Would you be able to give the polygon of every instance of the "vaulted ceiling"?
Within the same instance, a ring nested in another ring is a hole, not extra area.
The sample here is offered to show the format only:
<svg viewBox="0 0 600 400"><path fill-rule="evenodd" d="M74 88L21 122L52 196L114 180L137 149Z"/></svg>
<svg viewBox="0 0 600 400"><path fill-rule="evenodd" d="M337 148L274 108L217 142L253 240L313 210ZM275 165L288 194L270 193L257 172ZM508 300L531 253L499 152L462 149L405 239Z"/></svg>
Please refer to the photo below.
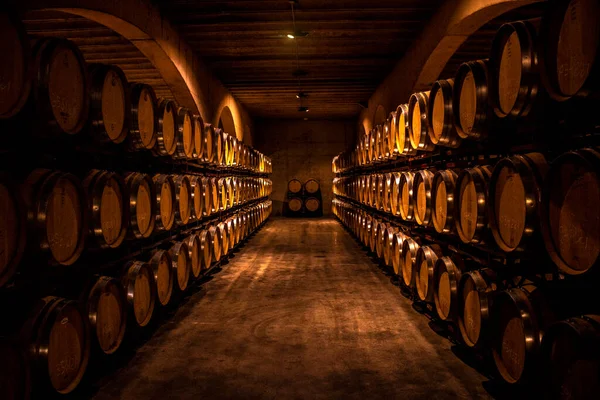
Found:
<svg viewBox="0 0 600 400"><path fill-rule="evenodd" d="M403 54L443 0L299 0L295 6L296 30L308 34L291 40L286 35L294 33L290 1L284 0L160 0L159 4L163 15L173 23L181 34L238 100L242 102L253 116L275 118L353 118L360 112L359 102L365 102ZM299 102L295 95L300 91L307 93L302 105L311 108L309 113L298 112ZM298 69L303 76L295 76Z"/></svg>

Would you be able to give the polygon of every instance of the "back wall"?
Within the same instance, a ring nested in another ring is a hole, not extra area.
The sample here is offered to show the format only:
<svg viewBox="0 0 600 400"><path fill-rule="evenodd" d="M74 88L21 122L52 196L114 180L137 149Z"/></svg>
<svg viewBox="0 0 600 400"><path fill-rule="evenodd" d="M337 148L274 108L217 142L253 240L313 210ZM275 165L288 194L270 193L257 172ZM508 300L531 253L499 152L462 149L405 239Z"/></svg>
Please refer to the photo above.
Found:
<svg viewBox="0 0 600 400"><path fill-rule="evenodd" d="M334 156L348 148L355 140L356 120L318 120L310 121L264 119L255 121L254 138L255 147L267 156L271 157L273 164L273 172L271 178L273 182L273 215L281 215L284 201L287 193L287 184L291 179L296 178L303 182L311 178L317 179L320 183L323 200L323 210L325 214L331 214L332 187L333 174L331 170L331 162Z"/></svg>

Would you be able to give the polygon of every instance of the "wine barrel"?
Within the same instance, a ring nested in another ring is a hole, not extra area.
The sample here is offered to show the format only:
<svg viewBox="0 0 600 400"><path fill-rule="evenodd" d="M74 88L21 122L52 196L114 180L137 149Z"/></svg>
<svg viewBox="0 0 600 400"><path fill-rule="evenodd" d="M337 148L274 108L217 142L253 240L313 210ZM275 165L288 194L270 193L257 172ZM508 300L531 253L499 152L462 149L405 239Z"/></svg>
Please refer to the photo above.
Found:
<svg viewBox="0 0 600 400"><path fill-rule="evenodd" d="M125 182L129 200L129 228L132 236L137 239L150 237L154 230L155 224L156 206L155 199L156 197L154 184L150 176L134 172L126 175Z"/></svg>
<svg viewBox="0 0 600 400"><path fill-rule="evenodd" d="M189 256L189 249L185 241L181 241L174 244L169 250L169 255L171 260L174 273L176 286L179 291L183 292L187 289L190 277L191 264Z"/></svg>
<svg viewBox="0 0 600 400"><path fill-rule="evenodd" d="M234 207L235 199L234 189L233 184L231 177L227 177L225 178L224 187L226 195L226 208L229 209L233 207Z"/></svg>
<svg viewBox="0 0 600 400"><path fill-rule="evenodd" d="M131 145L134 149L145 150L150 150L155 147L157 139L157 127L158 105L156 96L152 87L145 84L137 83L131 85L131 126L129 134Z"/></svg>
<svg viewBox="0 0 600 400"><path fill-rule="evenodd" d="M214 128L211 124L205 123L204 125L203 134L204 154L203 161L208 164L214 165L216 162L216 153L217 151L215 138L216 136Z"/></svg>
<svg viewBox="0 0 600 400"><path fill-rule="evenodd" d="M373 218L371 231L370 232L370 236L368 239L368 244L369 248L372 253L376 254L377 248L377 241L379 230L379 226L381 222L381 220L377 218Z"/></svg>
<svg viewBox="0 0 600 400"><path fill-rule="evenodd" d="M420 170L415 173L413 181L413 191L414 217L416 222L420 225L426 226L430 224L432 211L432 201L431 192L434 173L429 170Z"/></svg>
<svg viewBox="0 0 600 400"><path fill-rule="evenodd" d="M434 83L431 89L428 104L427 117L430 122L429 138L432 144L452 148L460 147L461 141L455 126L455 120L452 103L453 97L454 79L448 80L439 80Z"/></svg>
<svg viewBox="0 0 600 400"><path fill-rule="evenodd" d="M202 181L202 177L195 175L188 175L187 177L189 181L191 190L191 204L192 206L190 219L200 220L203 218L204 206L204 199Z"/></svg>
<svg viewBox="0 0 600 400"><path fill-rule="evenodd" d="M398 233L398 228L390 225L387 229L384 234L383 252L383 256L384 262L387 267L392 267L392 261L394 241L397 231Z"/></svg>
<svg viewBox="0 0 600 400"><path fill-rule="evenodd" d="M24 252L26 241L26 212L23 206L21 196L17 189L17 185L6 175L0 173L0 288L14 276Z"/></svg>
<svg viewBox="0 0 600 400"><path fill-rule="evenodd" d="M184 175L174 175L172 178L175 190L175 223L180 226L188 224L193 214L192 188L188 177Z"/></svg>
<svg viewBox="0 0 600 400"><path fill-rule="evenodd" d="M453 108L455 119L455 124L459 136L463 139L473 139L478 140L485 136L488 126L488 64L487 60L478 60L464 63L460 66L454 81L453 104Z"/></svg>
<svg viewBox="0 0 600 400"><path fill-rule="evenodd" d="M533 234L538 231L539 209L542 200L541 196L543 180L548 169L548 165L543 155L539 153L532 153L524 155L518 155L500 160L496 165L490 178L489 191L489 221L492 234L497 244L503 251L508 252L522 250Z"/></svg>
<svg viewBox="0 0 600 400"><path fill-rule="evenodd" d="M128 82L122 70L118 66L99 64L92 64L89 68L89 73L91 82L90 89L90 103L89 124L91 133L94 135L94 139L102 142L121 143L126 139L130 127L131 111L131 101Z"/></svg>
<svg viewBox="0 0 600 400"><path fill-rule="evenodd" d="M389 211L392 215L396 216L400 215L400 183L401 173L397 172L391 172L391 182L389 198Z"/></svg>
<svg viewBox="0 0 600 400"><path fill-rule="evenodd" d="M83 185L87 195L90 226L90 233L95 239L101 247L116 248L121 245L126 235L128 222L124 199L126 191L123 179L118 175L111 172L96 170L92 170L83 181Z"/></svg>
<svg viewBox="0 0 600 400"><path fill-rule="evenodd" d="M413 271L418 299L425 302L434 303L434 291L435 287L434 282L434 272L437 259L443 256L441 246L434 244L426 246L421 246L417 251L417 255L415 261L414 271Z"/></svg>
<svg viewBox="0 0 600 400"><path fill-rule="evenodd" d="M416 241L411 238L407 238L403 241L402 248L401 266L402 277L402 281L404 285L412 289L415 287L414 265L416 262L417 253L420 246Z"/></svg>
<svg viewBox="0 0 600 400"><path fill-rule="evenodd" d="M0 364L0 392L5 400L30 400L31 388L30 369L27 357L26 352L16 340L0 339L0 354L2 354L3 360Z"/></svg>
<svg viewBox="0 0 600 400"><path fill-rule="evenodd" d="M101 351L106 354L113 354L118 350L123 340L125 334L127 319L126 296L124 288L119 281L110 277L100 276L89 292L86 303L87 316L96 344Z"/></svg>
<svg viewBox="0 0 600 400"><path fill-rule="evenodd" d="M88 120L89 108L89 82L86 65L82 54L76 45L66 39L50 38L45 38L38 41L33 50L34 57L33 61L34 81L33 98L36 109L36 121L51 131L56 133L77 134L82 130Z"/></svg>
<svg viewBox="0 0 600 400"><path fill-rule="evenodd" d="M183 107L179 107L176 112L175 123L175 150L172 156L177 159L192 159L194 152L194 130L195 126L193 122L192 115L188 109Z"/></svg>
<svg viewBox="0 0 600 400"><path fill-rule="evenodd" d="M394 128L393 126L395 111L389 115L383 127L385 142L385 149L386 157L390 160L395 160L398 155L396 147L396 140L397 128Z"/></svg>
<svg viewBox="0 0 600 400"><path fill-rule="evenodd" d="M288 191L293 194L296 194L301 192L302 188L302 182L297 179L293 179L288 182Z"/></svg>
<svg viewBox="0 0 600 400"><path fill-rule="evenodd" d="M302 199L297 197L292 197L294 198L289 199L288 203L288 207L290 211L295 212L295 213L301 211L302 207Z"/></svg>
<svg viewBox="0 0 600 400"><path fill-rule="evenodd" d="M76 302L57 297L44 297L36 306L22 329L21 336L28 345L29 349L29 361L32 368L32 375L37 383L36 388L42 386L61 394L67 394L75 390L81 381L88 365L90 350L90 334L85 318L78 309Z"/></svg>
<svg viewBox="0 0 600 400"><path fill-rule="evenodd" d="M552 98L559 101L566 100L576 95L587 95L593 88L591 84L598 78L593 77L599 66L598 50L600 43L600 5L597 0L571 0L552 3L547 9L542 21L540 32L540 63L541 77L545 88Z"/></svg>
<svg viewBox="0 0 600 400"><path fill-rule="evenodd" d="M225 257L228 253L230 248L229 245L229 238L226 226L227 225L223 222L219 222L217 225L217 238L220 244L221 252L223 257Z"/></svg>
<svg viewBox="0 0 600 400"><path fill-rule="evenodd" d="M381 208L384 212L391 213L391 201L393 181L393 173L387 173L382 176L383 180L383 184L382 201Z"/></svg>
<svg viewBox="0 0 600 400"><path fill-rule="evenodd" d="M0 64L0 119L10 118L18 113L25 105L31 91L31 74L29 73L30 53L29 43L26 31L24 27L16 15L4 12L0 16L0 37L3 38L0 44L0 54L2 54L6 61Z"/></svg>
<svg viewBox="0 0 600 400"><path fill-rule="evenodd" d="M484 238L484 234L488 224L487 209L487 188L489 179L491 175L488 165L464 170L457 177L455 198L457 206L456 211L457 215L455 219L457 233L460 239L465 243L478 243L482 242Z"/></svg>
<svg viewBox="0 0 600 400"><path fill-rule="evenodd" d="M525 116L530 112L539 92L539 79L536 30L528 21L518 21L502 25L494 38L490 55L490 98L495 114L502 118L509 116L514 117Z"/></svg>
<svg viewBox="0 0 600 400"><path fill-rule="evenodd" d="M579 275L597 268L600 263L600 212L598 208L600 201L600 154L597 150L585 149L577 152L569 152L558 157L553 163L547 175L543 192L542 215L541 220L542 232L546 249L552 260L562 272L571 275Z"/></svg>
<svg viewBox="0 0 600 400"><path fill-rule="evenodd" d="M521 287L514 288L499 292L494 298L493 305L491 312L493 321L491 346L493 359L501 378L509 384L517 384L527 381L529 377L539 374L541 368L540 359L540 348L544 330L553 320L553 315L541 291L533 285L528 284Z"/></svg>
<svg viewBox="0 0 600 400"><path fill-rule="evenodd" d="M193 132L193 147L192 158L197 159L200 161L204 161L204 135L203 137L204 129L204 121L201 116L197 115L192 116Z"/></svg>
<svg viewBox="0 0 600 400"><path fill-rule="evenodd" d="M320 186L318 181L314 179L310 179L306 181L304 185L304 189L307 193L311 194L315 194L316 193L320 190Z"/></svg>
<svg viewBox="0 0 600 400"><path fill-rule="evenodd" d="M401 218L406 221L412 221L414 218L414 207L413 184L415 173L409 171L401 172L399 187L398 186L400 200L399 205L399 209Z"/></svg>
<svg viewBox="0 0 600 400"><path fill-rule="evenodd" d="M396 134L395 143L397 152L401 156L405 156L414 155L417 153L417 149L413 148L410 141L409 125L409 108L408 104L402 104L397 107L396 112L396 121L392 122L397 125L396 130Z"/></svg>
<svg viewBox="0 0 600 400"><path fill-rule="evenodd" d="M215 147L216 151L215 156L215 160L216 165L222 166L224 165L225 155L224 131L219 128L214 128L214 140L216 145Z"/></svg>
<svg viewBox="0 0 600 400"><path fill-rule="evenodd" d="M442 321L457 321L459 304L458 289L459 283L462 277L462 273L465 269L462 259L458 257L445 257L438 258L435 264L433 282L434 303L437 314Z"/></svg>
<svg viewBox="0 0 600 400"><path fill-rule="evenodd" d="M210 226L208 230L208 239L212 250L211 252L213 257L213 261L217 262L220 261L222 252L221 244L221 240L219 236L219 232L220 232L216 226Z"/></svg>
<svg viewBox="0 0 600 400"><path fill-rule="evenodd" d="M398 231L394 235L392 247L391 254L392 267L395 275L399 276L402 271L403 256L402 252L403 244L407 237L404 233Z"/></svg>
<svg viewBox="0 0 600 400"><path fill-rule="evenodd" d="M217 195L213 196L213 189L211 179L206 177L201 177L202 187L202 194L204 207L203 212L203 216L210 216L214 212L213 210L214 206L213 199Z"/></svg>
<svg viewBox="0 0 600 400"><path fill-rule="evenodd" d="M200 275L202 271L202 248L200 238L198 234L190 234L184 241L187 246L188 250L188 256L190 263L190 271L193 279L197 279Z"/></svg>
<svg viewBox="0 0 600 400"><path fill-rule="evenodd" d="M320 200L315 197L308 197L304 202L304 206L308 212L317 212L320 208L321 205Z"/></svg>
<svg viewBox="0 0 600 400"><path fill-rule="evenodd" d="M574 399L592 399L596 398L600 389L600 381L598 374L600 367L600 315L584 315L557 322L548 328L543 338L541 350L544 369L544 377L547 387L546 398L557 399L561 398Z"/></svg>
<svg viewBox="0 0 600 400"><path fill-rule="evenodd" d="M432 182L431 196L432 202L432 213L431 217L435 230L439 233L451 233L455 226L454 220L455 208L455 191L457 175L453 170L442 170L435 173Z"/></svg>
<svg viewBox="0 0 600 400"><path fill-rule="evenodd" d="M174 101L166 99L161 99L159 103L158 110L157 133L157 139L155 147L155 150L158 155L165 156L172 156L175 154L177 145L176 140L176 131L177 133L176 118L177 107Z"/></svg>
<svg viewBox="0 0 600 400"><path fill-rule="evenodd" d="M152 269L154 277L154 281L156 288L157 299L162 306L166 306L170 301L172 296L174 283L173 280L175 275L173 269L173 264L169 252L162 250L156 250L152 256L148 264Z"/></svg>
<svg viewBox="0 0 600 400"><path fill-rule="evenodd" d="M155 186L156 200L156 209L158 212L156 216L156 227L160 230L170 230L173 226L175 222L175 209L178 203L176 189L173 180L170 176L158 174L153 177L153 181Z"/></svg>
<svg viewBox="0 0 600 400"><path fill-rule="evenodd" d="M121 280L121 283L126 293L126 299L129 305L130 312L128 313L135 324L140 327L146 327L150 322L153 315L157 294L157 286L154 277L154 273L151 266L147 263L136 261L129 261L125 267L125 272Z"/></svg>
<svg viewBox="0 0 600 400"><path fill-rule="evenodd" d="M201 230L198 234L199 239L200 243L200 250L201 270L204 271L208 270L210 268L212 261L212 249L209 235L207 230Z"/></svg>
<svg viewBox="0 0 600 400"><path fill-rule="evenodd" d="M378 258L381 260L384 258L384 248L385 242L387 235L387 230L389 226L386 222L380 222L377 228L375 239L375 250Z"/></svg>
<svg viewBox="0 0 600 400"><path fill-rule="evenodd" d="M54 261L63 265L70 265L77 261L83 250L87 231L87 212L85 204L85 196L79 180L71 174L41 169L37 169L32 172L26 180L23 191L23 198L28 210L28 220L29 230L32 234L31 244L36 243L42 251L49 251Z"/></svg>
<svg viewBox="0 0 600 400"><path fill-rule="evenodd" d="M226 178L213 178L213 186L215 186L217 190L217 197L218 211L225 211L228 207L228 203L227 199L228 195L226 185L225 186Z"/></svg>
<svg viewBox="0 0 600 400"><path fill-rule="evenodd" d="M497 288L495 281L495 274L490 269L482 269L468 272L463 275L459 283L458 296L459 303L458 324L462 339L465 345L472 348L478 348L486 344L489 340L490 310L493 303L493 298Z"/></svg>
<svg viewBox="0 0 600 400"><path fill-rule="evenodd" d="M409 99L408 118L408 128L411 147L417 150L426 151L432 151L436 146L430 141L430 131L431 129L427 114L428 112L429 92L421 92L419 93L413 93Z"/></svg>

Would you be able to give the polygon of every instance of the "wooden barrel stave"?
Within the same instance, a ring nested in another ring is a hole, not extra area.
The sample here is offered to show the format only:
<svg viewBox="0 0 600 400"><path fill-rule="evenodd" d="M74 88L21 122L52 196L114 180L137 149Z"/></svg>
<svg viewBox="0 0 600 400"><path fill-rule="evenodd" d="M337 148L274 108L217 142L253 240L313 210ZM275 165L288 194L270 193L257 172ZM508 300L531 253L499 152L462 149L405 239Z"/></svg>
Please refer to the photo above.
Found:
<svg viewBox="0 0 600 400"><path fill-rule="evenodd" d="M178 159L192 159L194 151L194 130L195 126L193 122L192 115L188 109L183 107L178 107L175 113L175 129L174 133L175 149L173 153L173 158Z"/></svg>
<svg viewBox="0 0 600 400"><path fill-rule="evenodd" d="M418 249L413 271L417 296L419 300L430 303L434 303L434 282L433 284L435 266L438 259L443 256L442 250L440 246L435 244L424 246L422 246Z"/></svg>
<svg viewBox="0 0 600 400"><path fill-rule="evenodd" d="M154 277L154 281L156 288L157 299L162 306L166 306L170 301L172 296L174 285L174 279L175 275L173 269L173 263L169 252L162 250L156 250L153 254L148 263L152 269Z"/></svg>
<svg viewBox="0 0 600 400"><path fill-rule="evenodd" d="M494 37L490 54L490 100L495 113L499 118L510 117L523 117L528 115L540 91L537 48L537 34L532 24L527 21L518 21L502 25Z"/></svg>
<svg viewBox="0 0 600 400"><path fill-rule="evenodd" d="M125 181L118 175L109 171L92 170L83 181L83 185L87 195L90 226L90 233L101 247L112 248L116 248L121 245L126 236L128 223L127 212L125 204L126 190Z"/></svg>
<svg viewBox="0 0 600 400"><path fill-rule="evenodd" d="M431 89L428 105L427 115L431 125L429 136L430 141L435 145L452 148L460 147L461 141L455 126L455 119L452 105L453 97L454 79L448 80L439 80L434 83Z"/></svg>
<svg viewBox="0 0 600 400"><path fill-rule="evenodd" d="M90 102L89 125L95 139L102 142L121 143L126 139L130 129L131 103L129 84L125 75L119 67L113 65L93 64L89 66L90 82Z"/></svg>
<svg viewBox="0 0 600 400"><path fill-rule="evenodd" d="M175 210L174 214L175 224L179 226L187 225L192 217L193 213L193 202L192 197L193 193L189 178L184 175L175 175L171 177L175 190Z"/></svg>
<svg viewBox="0 0 600 400"><path fill-rule="evenodd" d="M434 174L431 170L420 170L415 173L413 181L413 191L414 217L415 221L420 225L428 226L431 222L432 208L432 196L431 198L432 182Z"/></svg>
<svg viewBox="0 0 600 400"><path fill-rule="evenodd" d="M454 219L455 215L455 189L458 176L453 170L442 170L436 172L432 181L431 197L433 202L431 217L434 228L438 233L450 234L454 229L455 225Z"/></svg>
<svg viewBox="0 0 600 400"><path fill-rule="evenodd" d="M458 324L463 343L468 347L473 348L479 348L486 345L489 341L490 315L490 310L497 287L496 282L496 275L491 269L482 269L468 272L462 275L458 290L459 294L458 299Z"/></svg>
<svg viewBox="0 0 600 400"><path fill-rule="evenodd" d="M73 392L79 385L87 368L90 352L90 333L84 317L79 310L75 302L57 297L44 297L34 309L31 317L25 324L20 335L29 346L29 359L34 380L38 382L36 389L46 388L63 395Z"/></svg>
<svg viewBox="0 0 600 400"><path fill-rule="evenodd" d="M129 310L130 319L139 327L144 327L148 325L152 319L157 296L157 288L152 267L147 263L133 260L127 263L125 267L125 271L121 279L121 283L126 293L126 299L129 305Z"/></svg>
<svg viewBox="0 0 600 400"><path fill-rule="evenodd" d="M37 169L32 172L26 180L23 190L23 198L28 209L28 223L29 229L32 233L31 238L35 237L41 251L48 252L56 263L64 265L72 265L80 256L84 247L88 223L85 202L85 195L80 181L74 176L70 174L42 169Z"/></svg>
<svg viewBox="0 0 600 400"><path fill-rule="evenodd" d="M418 251L420 245L416 241L411 238L407 237L404 241L402 245L402 254L400 266L401 271L402 275L402 281L404 285L412 290L415 288L414 264L416 263L416 259Z"/></svg>
<svg viewBox="0 0 600 400"><path fill-rule="evenodd" d="M412 146L410 141L409 124L409 104L400 104L396 110L397 126L396 130L397 134L396 139L396 147L397 151L400 156L408 156L417 154L417 149Z"/></svg>
<svg viewBox="0 0 600 400"><path fill-rule="evenodd" d="M155 147L157 139L158 123L158 101L152 87L141 83L131 84L131 92L130 96L131 100L131 127L128 137L132 148L140 150L151 150Z"/></svg>
<svg viewBox="0 0 600 400"><path fill-rule="evenodd" d="M176 113L177 107L174 101L166 99L162 99L159 101L157 121L157 140L154 149L156 153L161 156L172 156L175 154L177 147L176 137L177 131L177 127L176 123L177 117Z"/></svg>
<svg viewBox="0 0 600 400"><path fill-rule="evenodd" d="M491 174L488 166L482 166L463 170L458 176L456 184L456 191L455 195L456 203L455 214L456 230L459 237L464 243L480 243L484 241L486 230L488 225L487 208L488 199L487 195L489 178Z"/></svg>
<svg viewBox="0 0 600 400"><path fill-rule="evenodd" d="M86 303L87 317L94 335L96 344L101 351L106 354L113 354L119 349L125 335L127 319L127 312L125 294L124 288L119 281L110 277L100 276L92 288L89 292Z"/></svg>
<svg viewBox="0 0 600 400"><path fill-rule="evenodd" d="M459 294L458 289L462 274L465 269L464 264L462 259L458 257L449 257L445 256L439 258L436 262L433 280L434 290L434 302L437 314L441 320L446 321L453 322L457 321L458 315Z"/></svg>
<svg viewBox="0 0 600 400"><path fill-rule="evenodd" d="M414 192L413 185L415 174L414 172L406 171L401 173L399 187L399 194L400 202L399 209L401 218L406 221L410 221L414 220Z"/></svg>
<svg viewBox="0 0 600 400"><path fill-rule="evenodd" d="M184 240L180 242L176 242L169 250L169 256L171 260L172 268L176 287L179 292L184 292L188 286L191 273L191 262L189 256L189 249Z"/></svg>
<svg viewBox="0 0 600 400"><path fill-rule="evenodd" d="M171 176L159 174L153 177L153 181L155 186L156 202L156 208L157 212L156 217L156 228L160 230L171 230L176 220L175 216L177 204L178 204L175 185Z"/></svg>
<svg viewBox="0 0 600 400"><path fill-rule="evenodd" d="M453 108L455 119L455 124L459 137L463 139L470 139L479 140L486 136L488 125L488 60L478 60L464 63L460 66L454 81L453 104Z"/></svg>
<svg viewBox="0 0 600 400"><path fill-rule="evenodd" d="M188 255L190 263L190 269L192 279L197 279L201 275L202 269L202 246L200 238L198 234L193 233L186 238L184 242L187 246L188 250Z"/></svg>
<svg viewBox="0 0 600 400"><path fill-rule="evenodd" d="M428 117L428 112L429 92L421 92L417 93L413 93L409 99L408 114L408 127L410 144L413 149L423 151L431 151L435 148L435 144L430 139L431 126Z"/></svg>
<svg viewBox="0 0 600 400"><path fill-rule="evenodd" d="M155 186L150 176L145 174L135 173L126 174L125 183L127 190L129 202L129 208L128 212L129 218L129 227L130 235L137 239L146 238L150 237L154 230L156 223L156 200Z"/></svg>

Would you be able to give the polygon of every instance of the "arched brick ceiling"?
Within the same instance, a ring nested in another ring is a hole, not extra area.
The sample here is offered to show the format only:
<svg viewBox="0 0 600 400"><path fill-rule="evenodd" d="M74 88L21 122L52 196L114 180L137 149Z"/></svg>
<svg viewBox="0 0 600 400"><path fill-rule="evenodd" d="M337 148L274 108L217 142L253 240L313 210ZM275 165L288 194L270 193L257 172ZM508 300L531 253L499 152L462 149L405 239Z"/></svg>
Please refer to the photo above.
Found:
<svg viewBox="0 0 600 400"><path fill-rule="evenodd" d="M297 30L308 32L308 36L298 39L300 68L308 73L301 80L302 90L309 95L304 103L310 107L309 118L355 118L360 112L359 101L366 101L378 85L390 71L443 0L299 0L296 10ZM296 118L308 116L297 111L298 80L293 75L296 65L295 43L285 36L293 31L290 2L283 0L255 0L233 1L209 0L158 0L162 14L174 24L180 33L238 100L242 102L254 117Z"/></svg>

